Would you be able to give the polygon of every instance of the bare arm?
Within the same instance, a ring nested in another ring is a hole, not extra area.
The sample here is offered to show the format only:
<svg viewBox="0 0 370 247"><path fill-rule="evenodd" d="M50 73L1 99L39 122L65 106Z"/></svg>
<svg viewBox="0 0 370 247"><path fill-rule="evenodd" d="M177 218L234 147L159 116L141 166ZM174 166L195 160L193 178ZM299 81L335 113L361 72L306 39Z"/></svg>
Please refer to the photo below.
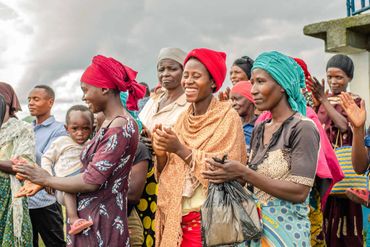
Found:
<svg viewBox="0 0 370 247"><path fill-rule="evenodd" d="M12 161L6 160L8 161L2 161L4 160L0 161L0 170L6 173L13 175L15 175L15 170L14 172L12 168L13 164Z"/></svg>
<svg viewBox="0 0 370 247"><path fill-rule="evenodd" d="M253 185L266 193L278 198L289 201L295 203L301 203L305 201L309 193L311 188L308 186L288 181L283 181L269 178L252 170L245 166L245 173L243 177L243 181L247 182Z"/></svg>
<svg viewBox="0 0 370 247"><path fill-rule="evenodd" d="M342 93L340 96L342 109L344 109L348 116L348 118L351 123L353 127L352 153L352 162L353 168L357 174L361 174L365 173L369 163L368 156L368 151L364 144L365 132L366 112L365 103L362 99L360 107L359 108L349 93Z"/></svg>
<svg viewBox="0 0 370 247"><path fill-rule="evenodd" d="M79 174L75 176L62 178L63 177L54 177L50 176L49 178L45 180L44 186L50 187L56 190L63 191L69 193L84 193L96 191L99 189L99 185L89 184L85 183L82 177L83 175L84 174Z"/></svg>
<svg viewBox="0 0 370 247"><path fill-rule="evenodd" d="M50 175L47 171L38 166L34 166L30 164L24 164L22 165L15 165L14 170L20 175L26 179L36 184L46 187L50 187L57 190L63 191L69 193L80 193L91 192L95 191L99 189L99 185L85 183L83 179L83 174L79 174L75 176L63 178L64 177L54 177Z"/></svg>
<svg viewBox="0 0 370 247"><path fill-rule="evenodd" d="M310 190L310 187L305 185L295 183L288 181L283 181L269 178L252 170L246 166L241 164L237 161L228 160L225 164L220 164L210 159L207 159L207 163L210 165L208 170L201 172L205 179L209 179L210 182L215 183L221 183L226 181L235 180L239 181L243 184L249 183L263 191L275 197L295 203L305 202Z"/></svg>
<svg viewBox="0 0 370 247"><path fill-rule="evenodd" d="M146 180L146 176L148 171L148 162L147 160L143 160L133 166L131 171L129 183L128 198L128 203L135 205L139 202L142 194L144 190Z"/></svg>
<svg viewBox="0 0 370 247"><path fill-rule="evenodd" d="M235 160L227 160L223 165L211 159L207 159L206 161L209 165L206 171L203 172L203 176L211 182L216 183L221 183L226 181L237 180L242 184L249 183L268 194L281 199L297 203L305 201L311 188L309 180L304 184L298 183L295 177L307 178L311 181L315 176L316 166L319 147L319 135L313 123L309 121L301 121L291 133L290 139L291 137L290 170L288 180L284 181L278 179L270 178L268 173L265 175L255 171ZM307 146L311 144L311 148Z"/></svg>
<svg viewBox="0 0 370 247"><path fill-rule="evenodd" d="M353 168L357 174L363 174L365 173L367 169L369 164L368 155L368 151L365 145L364 146L365 131L364 127L362 128L353 128L352 152L352 160Z"/></svg>
<svg viewBox="0 0 370 247"><path fill-rule="evenodd" d="M156 168L159 175L163 170L167 162L167 155L161 156L160 156L156 154Z"/></svg>

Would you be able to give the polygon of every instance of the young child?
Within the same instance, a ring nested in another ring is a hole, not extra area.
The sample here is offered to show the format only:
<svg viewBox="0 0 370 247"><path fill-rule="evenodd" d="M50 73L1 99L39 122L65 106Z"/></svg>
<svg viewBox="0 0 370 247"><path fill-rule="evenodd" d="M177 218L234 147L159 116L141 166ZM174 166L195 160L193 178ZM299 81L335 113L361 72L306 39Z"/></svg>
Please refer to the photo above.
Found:
<svg viewBox="0 0 370 247"><path fill-rule="evenodd" d="M81 172L82 165L80 161L80 155L84 145L91 135L93 129L94 115L87 107L80 105L75 105L68 110L66 116L66 128L70 136L62 136L57 138L51 145L42 157L41 163L41 167L46 170L52 175L60 177L67 177L77 175ZM78 217L77 210L76 195L73 194L56 191L56 196L59 202L64 203L67 212L68 222L71 226L69 234L74 235L79 233L93 224L92 220L81 219ZM37 193L33 185L29 185L30 181L21 188L17 196L31 196Z"/></svg>

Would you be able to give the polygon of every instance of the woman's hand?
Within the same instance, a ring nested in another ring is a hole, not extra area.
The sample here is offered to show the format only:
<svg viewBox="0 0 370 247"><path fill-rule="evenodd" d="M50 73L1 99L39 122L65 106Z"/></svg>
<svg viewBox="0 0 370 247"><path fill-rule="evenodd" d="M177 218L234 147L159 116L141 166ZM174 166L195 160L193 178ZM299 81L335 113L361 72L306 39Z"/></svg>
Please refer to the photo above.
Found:
<svg viewBox="0 0 370 247"><path fill-rule="evenodd" d="M222 91L219 92L218 97L219 101L228 101L230 98L230 89L228 86L224 92Z"/></svg>
<svg viewBox="0 0 370 247"><path fill-rule="evenodd" d="M42 186L31 182L32 181L26 180L25 180L24 184L20 189L15 195L15 198L18 198L26 196L28 197L33 196L45 187Z"/></svg>
<svg viewBox="0 0 370 247"><path fill-rule="evenodd" d="M13 172L14 170L14 166L17 165L27 164L28 162L28 161L20 157L15 157L17 158L13 158L10 160L13 164L12 165ZM23 181L25 180L24 177L23 177L18 174L15 175L15 176L19 181Z"/></svg>
<svg viewBox="0 0 370 247"><path fill-rule="evenodd" d="M45 190L48 194L53 195L55 194L55 190L53 188L49 187L45 187Z"/></svg>
<svg viewBox="0 0 370 247"><path fill-rule="evenodd" d="M156 133L159 131L161 131L162 127L162 125L160 124L157 125L156 124L153 130L153 134L151 139L153 150L156 156L161 157L165 157L166 155L166 151L159 143L158 138L159 140L159 135Z"/></svg>
<svg viewBox="0 0 370 247"><path fill-rule="evenodd" d="M153 147L152 144L152 136L149 130L144 126L143 127L143 128L140 134L140 139L143 144L147 147L152 154L154 153Z"/></svg>
<svg viewBox="0 0 370 247"><path fill-rule="evenodd" d="M16 171L19 175L27 180L29 180L33 183L44 186L46 186L47 180L48 178L52 177L47 171L36 165L27 163L28 164L16 164L13 166L13 170Z"/></svg>
<svg viewBox="0 0 370 247"><path fill-rule="evenodd" d="M364 128L364 127L366 120L366 111L365 104L364 100L361 101L361 105L359 108L349 93L343 92L339 96L341 101L340 104L341 106L345 111L347 115L349 120L354 128Z"/></svg>
<svg viewBox="0 0 370 247"><path fill-rule="evenodd" d="M206 170L202 172L203 177L213 183L221 183L234 180L240 180L247 175L248 171L249 168L237 161L231 160L226 160L224 164L219 163L215 161L212 159L206 159L207 164L206 168L208 168Z"/></svg>
<svg viewBox="0 0 370 247"><path fill-rule="evenodd" d="M320 85L320 83L316 77L314 77L309 80L306 80L307 85L310 90L312 91L314 98L320 102L327 99L327 97L325 91L325 81L323 78Z"/></svg>
<svg viewBox="0 0 370 247"><path fill-rule="evenodd" d="M153 131L154 132L153 137L153 146L157 155L157 151L162 152L178 153L183 147L176 134L171 128L162 127L162 125L156 125L156 126Z"/></svg>

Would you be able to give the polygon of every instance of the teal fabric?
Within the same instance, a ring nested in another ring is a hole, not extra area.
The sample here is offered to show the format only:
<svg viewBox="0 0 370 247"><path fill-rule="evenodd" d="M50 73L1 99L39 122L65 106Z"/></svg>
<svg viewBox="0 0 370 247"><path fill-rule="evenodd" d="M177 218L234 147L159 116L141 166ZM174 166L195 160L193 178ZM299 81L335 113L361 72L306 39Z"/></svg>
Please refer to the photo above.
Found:
<svg viewBox="0 0 370 247"><path fill-rule="evenodd" d="M136 122L138 126L139 132L140 133L141 133L143 125L138 116L138 113L136 111L132 111L127 109L127 105L128 93L126 92L120 92L120 98L122 103L125 108L130 114Z"/></svg>
<svg viewBox="0 0 370 247"><path fill-rule="evenodd" d="M294 59L276 51L272 51L270 52L265 52L258 56L253 65L252 71L257 68L262 69L269 73L272 77L286 92L288 97L288 101L292 109L299 112L306 117L306 99L302 93L301 89L306 87L304 73L302 69L294 60Z"/></svg>
<svg viewBox="0 0 370 247"><path fill-rule="evenodd" d="M270 246L281 247L294 246L307 247L311 246L310 241L310 229L311 227L308 215L309 214L308 199L302 203L294 203L276 198L268 202L267 205L261 205L263 226L263 233L261 239L256 240L252 240L249 246L252 247L262 247L262 241Z"/></svg>

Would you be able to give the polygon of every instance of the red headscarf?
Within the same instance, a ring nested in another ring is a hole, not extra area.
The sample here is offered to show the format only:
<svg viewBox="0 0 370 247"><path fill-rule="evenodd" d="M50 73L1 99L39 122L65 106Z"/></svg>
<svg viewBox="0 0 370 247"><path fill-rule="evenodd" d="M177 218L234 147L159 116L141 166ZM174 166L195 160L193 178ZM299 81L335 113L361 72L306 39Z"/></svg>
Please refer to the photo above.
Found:
<svg viewBox="0 0 370 247"><path fill-rule="evenodd" d="M98 55L93 58L92 63L85 71L82 76L81 79L82 82L101 88L115 89L124 92L128 91L129 93L127 104L127 108L130 110L138 110L137 104L138 100L144 97L146 88L135 81L137 72L133 70L129 67L124 65L118 61L113 58L108 58L102 55Z"/></svg>
<svg viewBox="0 0 370 247"><path fill-rule="evenodd" d="M211 75L216 85L216 89L215 92L216 92L221 88L223 83L225 79L227 70L225 60L226 62L226 53L212 50L205 48L198 48L191 51L190 51L184 61L184 65L187 63L190 58L195 58L201 62L207 69Z"/></svg>
<svg viewBox="0 0 370 247"><path fill-rule="evenodd" d="M18 111L21 111L21 106L19 102L18 98L12 86L4 82L0 82L0 94L2 94L4 98L6 103L9 107L10 113L10 117L15 117L15 113Z"/></svg>
<svg viewBox="0 0 370 247"><path fill-rule="evenodd" d="M304 71L305 79L308 80L311 76L310 72L308 70L307 65L302 59L298 58L293 58L298 64L302 69ZM310 91L308 87L307 86L307 90L309 90Z"/></svg>
<svg viewBox="0 0 370 247"><path fill-rule="evenodd" d="M254 103L254 100L251 93L252 85L250 82L251 81L240 81L231 89L231 93L237 93L243 96L249 100L250 102Z"/></svg>

